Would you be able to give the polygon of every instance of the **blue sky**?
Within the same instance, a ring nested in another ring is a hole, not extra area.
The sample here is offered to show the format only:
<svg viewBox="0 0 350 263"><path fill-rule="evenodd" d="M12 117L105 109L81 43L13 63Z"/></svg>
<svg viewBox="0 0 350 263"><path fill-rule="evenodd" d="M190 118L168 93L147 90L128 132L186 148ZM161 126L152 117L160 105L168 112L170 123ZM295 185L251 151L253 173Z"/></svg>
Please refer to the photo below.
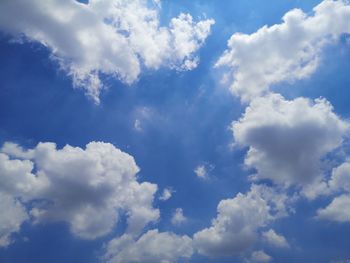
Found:
<svg viewBox="0 0 350 263"><path fill-rule="evenodd" d="M3 211L0 216L0 262L280 262L345 262L349 260L350 210L349 117L349 36L350 6L344 1L219 1L161 1L160 7L153 1L117 1L101 0L79 5L73 0L63 2L52 0L45 4L37 0L28 5L22 0L0 2L0 159L0 196L0 206ZM137 35L138 22L128 17L137 12L143 12L155 11L160 24L172 40L164 43L155 37L161 34L159 27L149 36L147 30ZM180 13L188 13L194 18L185 32L189 38L178 38L169 23L175 17L187 23ZM105 229L103 218L94 225L88 225L94 216L106 211L113 224ZM130 230L130 218L134 213L143 226L135 232ZM116 19L132 25L128 29L112 27L108 19ZM295 8L302 9L305 18L295 12L289 22L283 22L282 17ZM163 239L152 248L140 242L157 231L151 240ZM111 15L107 18L108 9L99 8L98 3L116 3ZM73 36L86 31L92 47ZM145 181L157 187L157 192L149 188L134 190ZM109 27L123 31L115 39L109 35ZM181 207L184 218L176 222L174 214ZM103 180L103 188L92 188L93 180ZM163 189L170 189L171 197L161 201ZM67 203L70 189L77 192L76 199ZM91 74L99 79L101 86L88 81ZM60 151L66 145L81 148L76 152L72 150ZM63 22L71 11L79 17ZM146 51L150 41L158 48L154 51ZM104 142L92 146L89 154L86 146L91 142ZM227 54L228 58L218 67L214 65ZM96 152L107 148L116 155L101 153ZM102 173L93 165L88 162L101 164ZM85 217L85 207L95 209ZM200 166L203 172L202 177L194 172ZM94 25L91 18L105 18ZM232 35L237 36L230 47L228 41ZM135 172L132 157L141 170ZM196 63L194 67L187 67L186 60ZM315 6L327 7L319 11L312 11ZM135 63L139 65L139 72L135 78ZM113 166L105 165L104 159L113 162ZM92 90L99 93L95 97L88 94ZM56 148L50 148L48 142L56 143ZM281 23L281 29L271 30ZM201 35L195 35L197 30L203 30ZM266 25L266 31L257 31Z"/></svg>

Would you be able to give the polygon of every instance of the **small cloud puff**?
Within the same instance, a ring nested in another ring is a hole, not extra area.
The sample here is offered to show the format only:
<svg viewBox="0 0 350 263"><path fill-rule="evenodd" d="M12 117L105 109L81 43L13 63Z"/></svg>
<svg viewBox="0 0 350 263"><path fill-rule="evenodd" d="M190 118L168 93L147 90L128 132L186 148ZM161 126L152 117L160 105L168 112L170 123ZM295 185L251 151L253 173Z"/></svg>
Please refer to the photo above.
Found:
<svg viewBox="0 0 350 263"><path fill-rule="evenodd" d="M210 174L213 169L214 169L214 165L208 163L204 163L197 166L194 170L194 172L198 178L205 180L209 179L210 178Z"/></svg>
<svg viewBox="0 0 350 263"><path fill-rule="evenodd" d="M159 200L164 201L169 200L171 198L173 193L175 193L175 191L170 188L165 188L162 193L162 194L159 198Z"/></svg>
<svg viewBox="0 0 350 263"><path fill-rule="evenodd" d="M173 214L171 219L171 223L174 225L178 226L181 225L187 221L187 219L183 214L183 209L181 208L177 208Z"/></svg>

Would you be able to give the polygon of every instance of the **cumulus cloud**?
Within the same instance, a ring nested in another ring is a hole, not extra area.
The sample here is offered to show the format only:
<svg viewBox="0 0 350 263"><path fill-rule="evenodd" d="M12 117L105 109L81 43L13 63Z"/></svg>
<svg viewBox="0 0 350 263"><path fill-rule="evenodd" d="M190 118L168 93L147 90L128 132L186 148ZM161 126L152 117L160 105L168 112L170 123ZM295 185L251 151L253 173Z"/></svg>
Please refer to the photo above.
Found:
<svg viewBox="0 0 350 263"><path fill-rule="evenodd" d="M68 223L72 232L78 237L86 239L93 239L104 235L110 232L118 221L118 215L125 212L128 216L128 234L138 234L146 224L158 220L160 212L152 206L154 195L157 190L157 186L148 182L138 183L136 175L139 170L132 156L125 153L116 148L111 144L99 142L90 142L85 149L68 145L59 150L54 143L40 143L33 149L25 150L14 144L5 144L0 153L0 192L15 197L19 197L25 202L31 201L31 207L30 214L35 222L63 221Z"/></svg>
<svg viewBox="0 0 350 263"><path fill-rule="evenodd" d="M332 202L325 208L319 209L317 212L317 218L327 220L339 222L341 223L346 222L350 222L350 211L346 208L350 207L350 195L348 194L344 194L342 195L334 198Z"/></svg>
<svg viewBox="0 0 350 263"><path fill-rule="evenodd" d="M181 208L177 208L173 214L171 219L171 223L174 225L178 225L177 226L182 224L186 222L187 220L188 219L184 216L183 211L183 209Z"/></svg>
<svg viewBox="0 0 350 263"><path fill-rule="evenodd" d="M198 178L203 179L209 179L210 173L214 168L214 165L207 163L203 163L205 164L198 165L194 170L194 172Z"/></svg>
<svg viewBox="0 0 350 263"><path fill-rule="evenodd" d="M207 178L207 173L206 169L204 165L200 165L196 167L194 171L194 173L195 173L197 177L202 178Z"/></svg>
<svg viewBox="0 0 350 263"><path fill-rule="evenodd" d="M287 241L284 236L278 234L272 229L262 233L262 236L265 242L275 247L282 248L288 248L290 247Z"/></svg>
<svg viewBox="0 0 350 263"><path fill-rule="evenodd" d="M339 191L345 191L350 192L350 158L343 163L337 167L333 169L332 174L332 176L329 182L329 188L330 188L332 192Z"/></svg>
<svg viewBox="0 0 350 263"><path fill-rule="evenodd" d="M348 130L349 124L338 117L333 111L331 104L324 99L317 99L314 101L304 98L299 98L292 100L286 100L281 95L272 94L253 100L239 120L233 123L232 128L236 144L250 147L245 158L245 166L256 169L255 179L270 179L274 182L283 186L315 184L322 181L321 158L341 145ZM309 192L310 196L315 193Z"/></svg>
<svg viewBox="0 0 350 263"><path fill-rule="evenodd" d="M270 262L272 259L272 257L267 254L263 251L261 250L257 250L259 251L254 251L251 255L249 259L245 260L246 263L261 263Z"/></svg>
<svg viewBox="0 0 350 263"><path fill-rule="evenodd" d="M136 262L149 263L167 263L178 262L178 258L184 259L188 259L193 255L192 240L187 236L181 236L168 232L158 232L158 230L150 230L139 238L138 240L134 240L130 235L124 235L120 238L114 239L108 243L104 257L105 262L110 263L127 263L131 262L138 263Z"/></svg>
<svg viewBox="0 0 350 263"><path fill-rule="evenodd" d="M10 159L10 156L17 156L15 155L9 155L0 152L0 175L1 181L0 188L0 192L5 193L9 195L17 197L21 197L22 199L27 200L33 197L33 193L36 192L41 191L42 188L47 186L48 183L45 177L41 177L40 181L32 172L34 168L34 164L30 160L26 159L24 160L20 159ZM4 145L3 150L15 150L15 145L8 143ZM31 153L27 152L20 152L21 150L18 146L18 150L17 148L19 158L29 154L32 155ZM14 149L10 149L11 146ZM15 153L17 151L12 151Z"/></svg>
<svg viewBox="0 0 350 263"><path fill-rule="evenodd" d="M271 85L285 81L293 81L305 78L311 75L317 68L320 62L320 52L325 45L338 39L342 33L350 33L350 26L348 22L350 18L350 6L347 1L339 0L325 0L313 9L314 13L309 15L298 9L294 9L286 13L282 19L282 23L269 26L264 26L254 33L250 34L234 33L228 42L228 48L216 63L217 68L223 66L227 69L224 79L230 86L232 92L244 101L248 101L265 93Z"/></svg>
<svg viewBox="0 0 350 263"><path fill-rule="evenodd" d="M137 80L142 68L157 69L162 66L173 68L179 70L190 70L196 67L199 59L195 53L202 45L209 34L214 21L210 19L195 22L191 15L182 13L177 17L171 19L168 27L161 26L159 19L160 5L159 1L145 0L91 0L86 5L74 0L50 0L43 2L39 0L28 1L24 0L5 0L0 2L0 30L10 34L23 41L32 41L40 43L51 51L51 57L59 63L60 67L72 77L74 86L84 88L86 93L97 103L99 102L99 95L103 86L100 76L106 74L116 77L125 83L130 84Z"/></svg>
<svg viewBox="0 0 350 263"><path fill-rule="evenodd" d="M28 216L25 209L18 199L17 200L11 196L4 193L0 192L0 209L1 213L0 218L0 247L5 247L12 243L11 235L14 233L19 231L21 225L24 221L28 219Z"/></svg>
<svg viewBox="0 0 350 263"><path fill-rule="evenodd" d="M327 207L319 209L317 212L317 218L322 219L339 222L350 222L350 213L344 208L350 206L350 163L348 158L346 161L337 167L332 170L332 175L324 188L323 193L326 195L338 195L331 202Z"/></svg>
<svg viewBox="0 0 350 263"><path fill-rule="evenodd" d="M253 185L248 193L244 194L239 193L233 199L222 200L219 204L217 209L218 213L217 217L212 222L212 226L196 233L193 238L195 247L200 254L211 256L219 256L240 254L253 245L257 238L257 233L258 229L279 218L288 214L289 206L286 195L279 193L273 189L263 185Z"/></svg>
<svg viewBox="0 0 350 263"><path fill-rule="evenodd" d="M175 191L170 188L165 188L162 193L162 194L159 198L159 200L164 201L169 200L172 196L172 195Z"/></svg>

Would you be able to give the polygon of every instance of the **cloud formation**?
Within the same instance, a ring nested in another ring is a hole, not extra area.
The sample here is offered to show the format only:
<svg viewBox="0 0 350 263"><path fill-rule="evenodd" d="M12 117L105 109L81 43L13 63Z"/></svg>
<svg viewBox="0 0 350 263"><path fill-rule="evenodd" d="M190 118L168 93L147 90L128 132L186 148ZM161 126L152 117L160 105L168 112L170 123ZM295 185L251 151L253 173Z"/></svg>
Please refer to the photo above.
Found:
<svg viewBox="0 0 350 263"><path fill-rule="evenodd" d="M290 82L308 77L316 70L320 62L320 54L323 47L327 44L335 41L344 33L350 33L350 27L348 22L350 18L350 6L347 1L339 0L325 0L313 9L314 13L309 15L298 9L293 9L285 14L282 19L282 23L269 26L264 26L252 34L234 33L228 42L228 48L219 59L216 64L217 67L225 67L227 70L224 79L230 86L231 91L243 101L247 102L266 93L273 84L286 81Z"/></svg>
<svg viewBox="0 0 350 263"><path fill-rule="evenodd" d="M159 200L164 201L166 201L170 199L175 191L173 189L169 188L165 188L162 193L162 194L159 198Z"/></svg>
<svg viewBox="0 0 350 263"><path fill-rule="evenodd" d="M317 212L317 218L327 220L333 221L341 223L350 222L350 213L347 209L343 209L350 205L350 163L348 158L346 161L333 169L331 177L327 183L327 187L324 191L323 195L331 195L335 196L328 206L324 208L320 208Z"/></svg>
<svg viewBox="0 0 350 263"><path fill-rule="evenodd" d="M211 175L209 174L214 170L215 166L212 164L208 163L204 163L199 165L194 169L194 172L199 179L205 180L209 179Z"/></svg>
<svg viewBox="0 0 350 263"><path fill-rule="evenodd" d="M289 209L286 195L279 193L273 189L263 185L253 185L248 193L244 194L238 193L235 198L220 201L217 209L218 213L217 217L212 222L212 226L196 233L193 238L195 247L201 255L214 256L236 255L241 253L250 248L257 239L257 233L258 229L279 218L287 215Z"/></svg>
<svg viewBox="0 0 350 263"><path fill-rule="evenodd" d="M244 102L249 104L241 118L231 124L236 146L249 147L244 161L246 167L254 170L254 175L249 178L256 183L267 179L273 182L272 186L278 188L282 185L282 192L292 185L309 199L338 192L346 192L346 194L336 197L328 207L318 210L318 218L345 222L350 220L348 214L341 207L348 205L349 200L348 193L350 186L348 161L332 171L331 181L324 166L324 159L341 147L349 129L349 123L335 114L332 105L325 99L310 100L302 97L290 100L285 99L282 95L272 93L273 85L283 82L292 82L309 77L317 68L321 60L321 51L328 44L338 41L342 34L350 34L350 6L347 0L325 0L313 9L313 13L307 14L299 9L293 9L283 16L282 23L263 27L251 34L234 33L228 42L228 48L218 60L215 66L224 68L223 81L230 86L231 91ZM203 230L194 235L194 243L201 254L208 255L238 254L250 247L256 239L257 230L267 225L271 219L266 199L252 198L252 190L245 195L239 194L233 199L221 201L218 207L218 217L214 219L211 227ZM266 244L281 248L288 248L289 244L285 238L271 229L260 234ZM268 262L272 258L262 251L256 251L246 262ZM202 168L199 174L205 174ZM245 214L238 219L238 214ZM241 226L234 230L237 225Z"/></svg>
<svg viewBox="0 0 350 263"><path fill-rule="evenodd" d="M271 94L270 95L253 100L239 120L234 122L232 126L235 142L239 145L250 147L245 159L245 166L256 169L255 179L269 179L278 184L286 186L295 185L301 186L317 182L323 179L321 167L321 158L341 145L344 137L348 131L349 124L334 113L331 104L324 99L317 99L314 101L304 98L297 98L293 100L286 100L281 95Z"/></svg>
<svg viewBox="0 0 350 263"><path fill-rule="evenodd" d="M347 209L350 205L350 195L348 194L344 194L342 195L334 198L332 202L325 208L319 209L317 212L317 218L322 219L334 221L342 223L346 222L350 222L350 213L349 209Z"/></svg>
<svg viewBox="0 0 350 263"><path fill-rule="evenodd" d="M187 219L184 215L183 213L183 209L181 208L177 208L173 214L171 219L171 223L178 226L186 222L187 220Z"/></svg>
<svg viewBox="0 0 350 263"><path fill-rule="evenodd" d="M167 263L178 262L178 258L188 259L193 255L192 240L187 236L181 236L168 232L158 232L158 230L151 230L142 235L138 240L134 240L130 235L123 235L122 237L111 240L107 246L104 258L106 263L127 263L131 262L138 263Z"/></svg>
<svg viewBox="0 0 350 263"><path fill-rule="evenodd" d="M337 167L332 170L332 175L330 179L328 184L331 191L332 192L334 192L345 191L350 193L350 159L347 159L346 161Z"/></svg>
<svg viewBox="0 0 350 263"><path fill-rule="evenodd" d="M177 17L171 19L168 27L161 26L159 21L160 1L146 0L91 0L86 5L74 0L50 0L43 2L39 0L28 1L24 0L5 0L0 2L0 30L12 35L21 41L32 41L41 43L51 51L51 56L72 79L75 87L82 87L88 95L97 103L99 102L99 95L103 86L101 75L107 74L116 77L125 83L130 84L136 81L143 67L151 69L157 69L162 66L180 70L191 70L197 66L199 58L194 54L202 45L209 34L215 20L209 19L195 22L191 15L182 13Z"/></svg>
<svg viewBox="0 0 350 263"><path fill-rule="evenodd" d="M0 211L2 211L0 217L0 247L6 247L12 243L11 235L14 233L19 231L21 225L25 220L29 219L25 209L20 202L11 196L0 192Z"/></svg>
<svg viewBox="0 0 350 263"><path fill-rule="evenodd" d="M1 150L0 159L0 174L1 184L0 193L21 199L23 203L31 202L31 208L29 212L35 223L62 221L68 223L72 233L81 238L92 239L105 235L111 231L118 221L118 215L125 212L128 217L128 226L127 233L131 235L140 233L144 226L159 219L159 211L152 206L157 186L148 182L138 183L136 175L139 170L132 156L125 153L116 148L111 144L99 142L90 142L85 149L68 145L59 150L54 143L39 143L34 149L24 150L16 144L6 143ZM9 200L2 205L11 204Z"/></svg>
<svg viewBox="0 0 350 263"><path fill-rule="evenodd" d="M262 236L265 242L272 246L279 248L289 248L290 246L284 236L278 234L272 229L262 233Z"/></svg>
<svg viewBox="0 0 350 263"><path fill-rule="evenodd" d="M194 169L194 173L195 173L197 177L204 179L207 178L207 174L206 167L204 165L200 165L198 166Z"/></svg>
<svg viewBox="0 0 350 263"><path fill-rule="evenodd" d="M245 260L246 263L263 263L270 262L272 259L272 257L267 254L263 251L261 251L263 250L253 251L249 259Z"/></svg>

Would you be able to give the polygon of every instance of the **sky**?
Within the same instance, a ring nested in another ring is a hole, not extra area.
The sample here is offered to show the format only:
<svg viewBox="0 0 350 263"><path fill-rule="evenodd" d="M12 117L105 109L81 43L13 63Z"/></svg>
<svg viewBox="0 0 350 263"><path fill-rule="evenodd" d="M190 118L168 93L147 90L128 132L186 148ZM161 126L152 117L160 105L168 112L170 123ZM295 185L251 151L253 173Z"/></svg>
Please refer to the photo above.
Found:
<svg viewBox="0 0 350 263"><path fill-rule="evenodd" d="M348 102L350 79L350 5L346 0L224 1L196 0L93 0L87 1L65 0L1 0L0 8L0 262L9 263L36 262L141 263L312 262L343 263L350 262L349 240L350 232L350 106Z"/></svg>

